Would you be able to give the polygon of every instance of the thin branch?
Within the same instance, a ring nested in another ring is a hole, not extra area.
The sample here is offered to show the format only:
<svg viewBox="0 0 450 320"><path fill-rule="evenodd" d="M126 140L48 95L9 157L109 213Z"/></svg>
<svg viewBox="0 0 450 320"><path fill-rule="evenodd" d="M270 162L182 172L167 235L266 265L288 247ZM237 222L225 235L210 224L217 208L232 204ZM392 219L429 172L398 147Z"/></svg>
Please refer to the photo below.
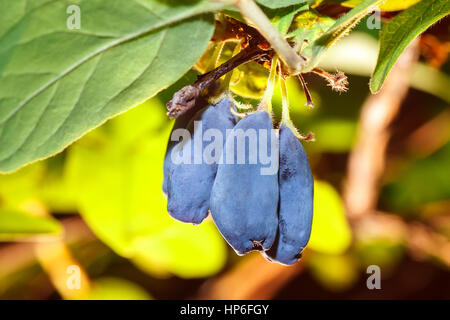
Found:
<svg viewBox="0 0 450 320"><path fill-rule="evenodd" d="M248 46L248 47L212 71L202 75L199 78L195 83L185 86L175 93L172 99L167 104L168 113L166 114L171 118L176 118L184 114L195 107L196 101L204 90L210 87L220 78L237 67L246 63L260 59L266 56L270 56L272 52L271 50L266 50L262 49L257 46Z"/></svg>

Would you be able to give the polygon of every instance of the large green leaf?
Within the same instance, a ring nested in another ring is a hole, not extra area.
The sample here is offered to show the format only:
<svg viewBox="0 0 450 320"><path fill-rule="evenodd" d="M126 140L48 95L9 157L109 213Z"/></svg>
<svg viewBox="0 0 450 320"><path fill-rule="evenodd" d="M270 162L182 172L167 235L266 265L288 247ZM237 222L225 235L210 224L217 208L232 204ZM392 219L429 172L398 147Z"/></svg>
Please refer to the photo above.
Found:
<svg viewBox="0 0 450 320"><path fill-rule="evenodd" d="M370 82L370 88L373 93L378 92L381 88L389 72L401 54L414 39L434 23L450 13L450 1L446 0L422 0L422 1L404 11L383 27L380 33L380 49L377 64L372 78Z"/></svg>
<svg viewBox="0 0 450 320"><path fill-rule="evenodd" d="M0 0L0 10L4 15L0 22L0 172L9 172L33 161L51 156L108 119L142 102L173 83L193 65L205 48L214 28L212 15L204 13L222 9L227 3L203 0L166 1L150 0L80 0L76 2L81 7L81 29L69 30L66 25L69 15L65 12L70 3L66 1L38 0Z"/></svg>
<svg viewBox="0 0 450 320"><path fill-rule="evenodd" d="M0 241L7 241L28 240L26 239L47 236L57 236L61 234L62 228L59 222L51 218L32 215L13 210L1 209L0 212Z"/></svg>

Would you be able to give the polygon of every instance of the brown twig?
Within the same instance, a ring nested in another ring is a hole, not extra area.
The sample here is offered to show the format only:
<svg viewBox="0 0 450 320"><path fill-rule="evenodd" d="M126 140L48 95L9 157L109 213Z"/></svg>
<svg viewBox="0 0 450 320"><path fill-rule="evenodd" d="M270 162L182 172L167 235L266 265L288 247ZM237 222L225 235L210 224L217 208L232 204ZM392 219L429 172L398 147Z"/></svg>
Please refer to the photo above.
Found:
<svg viewBox="0 0 450 320"><path fill-rule="evenodd" d="M235 68L249 62L267 58L270 59L273 50L268 50L262 49L258 46L253 46L253 45L246 48L236 55L215 69L205 74L200 76L198 80L194 83L186 86L182 88L174 94L173 98L167 104L168 113L166 114L171 118L176 118L184 114L196 106L195 105L202 92L213 85L218 79Z"/></svg>

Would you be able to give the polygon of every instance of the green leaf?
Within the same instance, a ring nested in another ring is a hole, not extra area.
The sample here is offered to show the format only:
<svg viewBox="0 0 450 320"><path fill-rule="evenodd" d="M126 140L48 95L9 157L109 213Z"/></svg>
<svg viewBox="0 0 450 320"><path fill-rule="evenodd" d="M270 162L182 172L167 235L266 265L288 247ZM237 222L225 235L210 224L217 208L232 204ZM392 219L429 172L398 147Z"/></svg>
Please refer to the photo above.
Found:
<svg viewBox="0 0 450 320"><path fill-rule="evenodd" d="M0 172L10 172L28 163L54 155L92 129L100 125L108 119L141 103L173 83L192 67L205 48L213 32L214 26L212 14L204 14L224 8L227 2L196 1L120 0L83 0L77 1L81 9L81 29L69 30L65 24L69 16L66 12L67 1L54 1L0 0L0 12L5 12L8 18L0 20L0 146Z"/></svg>
<svg viewBox="0 0 450 320"><path fill-rule="evenodd" d="M226 260L226 245L211 221L206 221L198 226L180 223L171 218L167 212L165 199L161 190L163 175L163 162L168 137L171 129L165 113L165 108L157 97L148 102L110 121L87 135L68 149L67 175L69 180L78 193L78 205L81 215L96 235L121 256L128 258L145 271L157 276L163 276L172 273L185 278L201 277L214 274L222 268Z"/></svg>
<svg viewBox="0 0 450 320"><path fill-rule="evenodd" d="M345 212L341 198L335 189L329 184L325 182L314 180L314 212L311 236L308 246L311 249L322 253L331 254L342 254L351 245L352 236L350 228L346 219Z"/></svg>
<svg viewBox="0 0 450 320"><path fill-rule="evenodd" d="M303 4L310 2L310 0L279 0L275 1L271 0L256 0L256 2L268 8L273 9L282 8L294 5Z"/></svg>
<svg viewBox="0 0 450 320"><path fill-rule="evenodd" d="M315 67L316 67L323 53L341 38L348 34L351 30L354 27L369 13L380 4L384 0L363 0L358 5L345 15L336 20L336 22L321 35L310 45L306 47L302 53L308 60L302 72L309 72Z"/></svg>
<svg viewBox="0 0 450 320"><path fill-rule="evenodd" d="M308 3L301 6L293 6L285 8L273 10L269 10L271 11L269 16L273 25L279 30L281 34L286 35L291 25L294 18L299 12L304 11L309 9Z"/></svg>
<svg viewBox="0 0 450 320"><path fill-rule="evenodd" d="M447 0L423 0L398 15L382 28L380 35L380 47L377 64L372 78L370 82L370 88L373 93L379 92L389 72L401 54L413 40L434 23L450 13L450 2Z"/></svg>
<svg viewBox="0 0 450 320"><path fill-rule="evenodd" d="M13 210L1 209L0 212L0 241L12 241L36 239L38 237L59 236L62 232L62 228L60 224L57 220L47 217L36 216Z"/></svg>
<svg viewBox="0 0 450 320"><path fill-rule="evenodd" d="M335 22L335 20L326 16L322 16L314 10L310 9L311 10L303 12L296 16L292 25L290 28L294 30L286 36L292 40L298 43L303 43L304 48L301 52L303 56L311 57L308 52L311 52L312 45L307 44L313 44L315 40L325 33Z"/></svg>

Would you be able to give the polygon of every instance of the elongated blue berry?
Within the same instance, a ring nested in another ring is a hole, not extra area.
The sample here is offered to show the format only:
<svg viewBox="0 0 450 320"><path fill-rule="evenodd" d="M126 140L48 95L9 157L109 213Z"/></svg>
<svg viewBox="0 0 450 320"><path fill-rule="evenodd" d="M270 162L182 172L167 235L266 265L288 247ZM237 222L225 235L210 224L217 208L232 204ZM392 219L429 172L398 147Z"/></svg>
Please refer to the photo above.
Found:
<svg viewBox="0 0 450 320"><path fill-rule="evenodd" d="M196 114L195 109L192 109L191 112L186 113L176 119L173 127L167 144L165 157L163 167L163 183L162 188L163 192L167 197L167 184L169 173L171 170L173 163L171 160L171 152L173 148L177 143L177 141L173 141L171 138L173 132L178 129L182 128L186 128L191 120Z"/></svg>
<svg viewBox="0 0 450 320"><path fill-rule="evenodd" d="M180 141L172 148L170 161L174 162L174 151L183 158L181 163L172 163L169 167L167 182L167 191L168 199L167 208L170 215L179 221L199 224L207 217L210 206L210 194L216 176L218 164L226 138L226 130L232 129L238 120L231 114L230 109L233 105L229 99L224 99L215 106L211 106L198 112L188 125L189 139Z"/></svg>
<svg viewBox="0 0 450 320"><path fill-rule="evenodd" d="M309 240L311 230L313 213L313 179L307 157L302 145L289 128L285 126L281 126L279 133L280 157L279 180L280 195L279 206L279 226L276 240L270 250L265 252L265 256L269 259L288 265L294 264L301 257L301 253L307 244Z"/></svg>
<svg viewBox="0 0 450 320"><path fill-rule="evenodd" d="M277 216L277 210L279 193L278 184L278 140L273 130L271 119L266 112L260 112L246 117L239 122L228 136L225 148L225 153L227 160L225 164L220 163L211 195L211 213L214 221L222 235L237 253L241 255L253 250L269 249L275 239L278 221ZM268 162L267 156L271 156L272 161ZM234 164L229 164L232 158Z"/></svg>

